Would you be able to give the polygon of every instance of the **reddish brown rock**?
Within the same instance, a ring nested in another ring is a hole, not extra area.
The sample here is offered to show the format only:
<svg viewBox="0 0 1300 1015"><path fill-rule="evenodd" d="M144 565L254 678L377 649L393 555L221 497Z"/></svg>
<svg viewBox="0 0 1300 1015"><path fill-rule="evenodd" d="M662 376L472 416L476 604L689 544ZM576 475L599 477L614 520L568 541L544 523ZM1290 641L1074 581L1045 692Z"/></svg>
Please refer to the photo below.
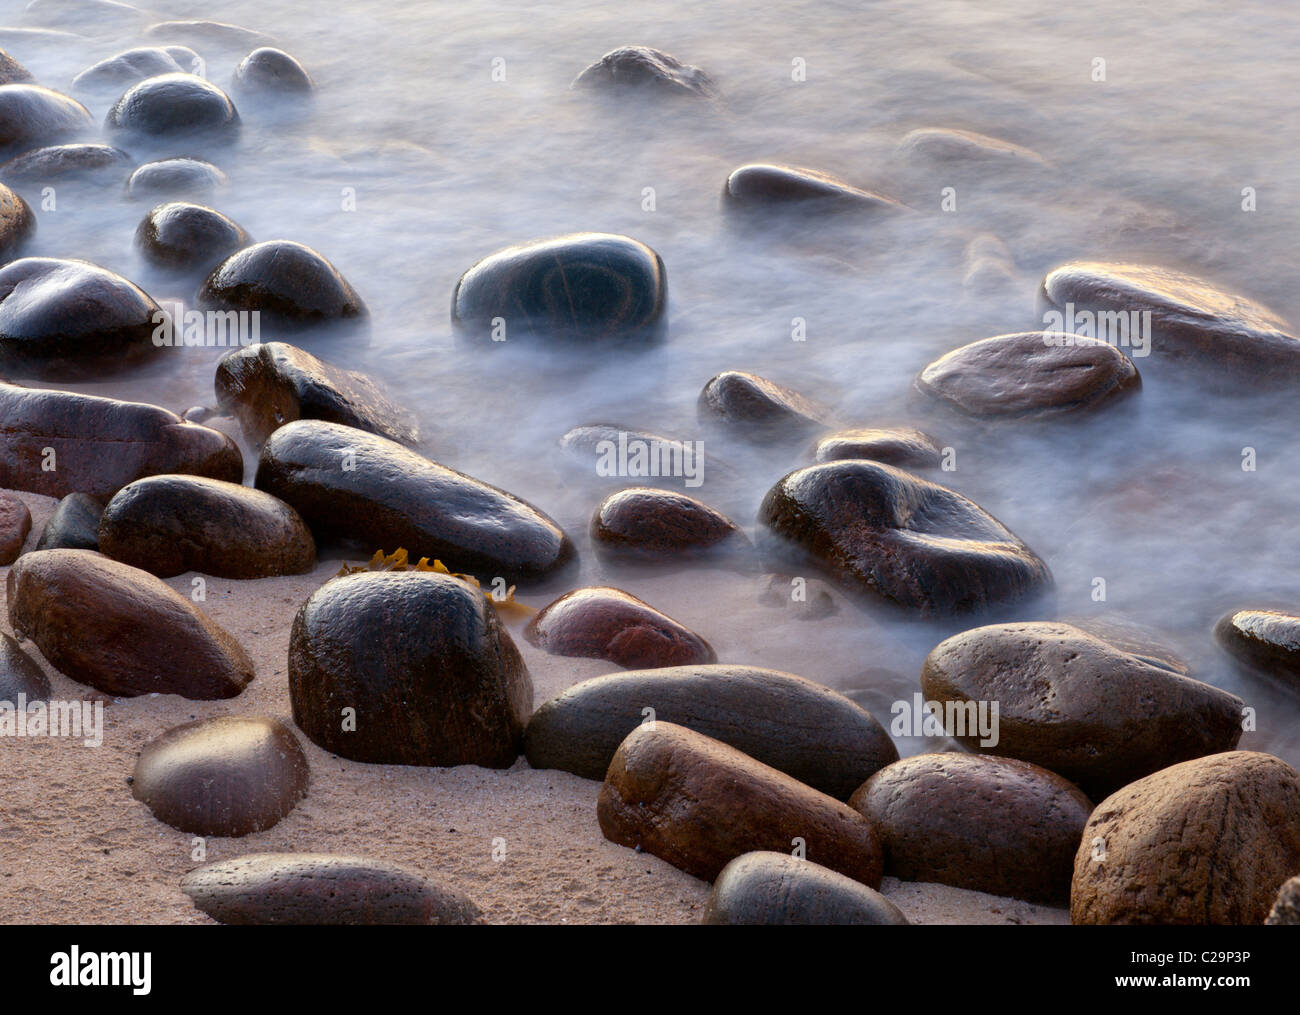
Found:
<svg viewBox="0 0 1300 1015"><path fill-rule="evenodd" d="M1098 804L1085 829L1075 860L1071 899L1071 919L1074 924L1262 924L1282 885L1300 869L1300 773L1276 757L1256 752L1231 751L1177 764L1124 787Z"/></svg>
<svg viewBox="0 0 1300 1015"><path fill-rule="evenodd" d="M251 854L197 868L182 879L181 887L199 909L225 925L465 925L483 922L478 907L460 891L433 882L417 872L399 865L366 857L319 854Z"/></svg>
<svg viewBox="0 0 1300 1015"><path fill-rule="evenodd" d="M717 546L725 541L744 539L739 528L727 517L692 497L678 492L639 487L620 491L607 497L597 508L590 526L591 536L598 548L620 551L640 556L653 557L701 552Z"/></svg>
<svg viewBox="0 0 1300 1015"><path fill-rule="evenodd" d="M707 925L907 925L909 921L895 905L875 890L818 864L783 853L757 851L740 856L728 863L715 881L702 922Z"/></svg>
<svg viewBox="0 0 1300 1015"><path fill-rule="evenodd" d="M871 777L851 798L849 804L873 820L885 848L885 873L910 881L934 882L1046 904L1064 904L1068 898L1074 858L1092 804L1076 786L1052 772L1024 762L956 753L914 755L888 766Z"/></svg>
<svg viewBox="0 0 1300 1015"><path fill-rule="evenodd" d="M927 699L943 703L998 702L998 742L985 747L972 729L957 737L971 749L1028 761L1063 775L1099 799L1125 784L1180 761L1233 749L1241 736L1244 702L1234 695L1161 666L1070 625L1052 622L988 625L966 631L941 642L924 661L920 683Z"/></svg>
<svg viewBox="0 0 1300 1015"><path fill-rule="evenodd" d="M0 566L10 565L20 555L32 525L31 514L25 503L17 497L11 494L0 492Z"/></svg>
<svg viewBox="0 0 1300 1015"><path fill-rule="evenodd" d="M598 799L598 819L604 837L621 845L640 848L699 878L712 881L733 858L752 851L765 850L788 853L802 843L808 859L877 889L882 876L882 852L877 833L870 821L850 807L714 739L670 723L654 722L641 725L623 741L611 762Z"/></svg>
<svg viewBox="0 0 1300 1015"><path fill-rule="evenodd" d="M1090 409L1140 387L1140 376L1132 361L1122 351L1105 342L1082 336L1038 331L997 336L972 343L944 355L923 370L916 382L920 390L948 402L967 413L979 416L1034 416Z"/></svg>
<svg viewBox="0 0 1300 1015"><path fill-rule="evenodd" d="M168 475L141 479L121 489L106 505L99 524L98 545L103 554L166 579L190 570L235 580L300 573L310 570L316 561L314 538L300 515L291 507L270 494L240 485L201 477Z"/></svg>
<svg viewBox="0 0 1300 1015"><path fill-rule="evenodd" d="M132 783L133 796L147 805L159 821L199 836L241 836L273 827L307 794L310 766L295 736L283 723L275 719L225 716L175 726L145 746L136 762Z"/></svg>
<svg viewBox="0 0 1300 1015"><path fill-rule="evenodd" d="M19 694L24 694L29 701L46 699L50 692L49 682L41 668L25 653L14 639L0 631L0 701L16 705Z"/></svg>
<svg viewBox="0 0 1300 1015"><path fill-rule="evenodd" d="M50 664L68 677L114 695L132 696L150 693L177 694L194 699L230 698L238 694L254 676L254 666L239 642L180 595L152 575L87 550L50 550L27 553L12 566L7 579L8 620L16 633L32 641Z"/></svg>
<svg viewBox="0 0 1300 1015"><path fill-rule="evenodd" d="M769 442L800 437L825 425L826 409L793 390L751 373L740 371L727 371L713 377L704 387L698 400L699 417L703 420L717 420L735 428L737 432L755 440Z"/></svg>
<svg viewBox="0 0 1300 1015"><path fill-rule="evenodd" d="M849 459L868 459L899 467L915 468L922 467L938 467L941 462L941 450L935 438L920 431L908 428L861 428L837 432L819 440L814 451L815 461L819 463Z"/></svg>
<svg viewBox="0 0 1300 1015"><path fill-rule="evenodd" d="M716 662L716 654L707 642L691 631L634 596L613 587L593 587L571 591L547 606L532 619L525 630L525 636L530 643L553 655L604 659L626 668L651 668Z"/></svg>
<svg viewBox="0 0 1300 1015"><path fill-rule="evenodd" d="M243 460L237 445L224 433L182 420L178 415L160 407L56 390L29 388L0 381L0 486L60 498L79 491L104 502L132 480L164 473L194 474L238 483L243 479Z"/></svg>

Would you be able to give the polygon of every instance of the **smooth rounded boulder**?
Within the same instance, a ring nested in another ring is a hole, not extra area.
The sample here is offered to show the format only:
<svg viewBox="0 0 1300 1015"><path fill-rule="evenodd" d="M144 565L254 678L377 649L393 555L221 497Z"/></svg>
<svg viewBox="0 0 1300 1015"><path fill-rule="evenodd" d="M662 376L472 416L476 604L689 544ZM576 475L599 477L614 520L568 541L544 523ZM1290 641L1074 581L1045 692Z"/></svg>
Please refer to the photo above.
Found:
<svg viewBox="0 0 1300 1015"><path fill-rule="evenodd" d="M12 706L17 706L20 693L29 701L48 699L50 692L49 681L36 662L22 650L17 641L7 634L0 632L0 702L7 702Z"/></svg>
<svg viewBox="0 0 1300 1015"><path fill-rule="evenodd" d="M120 697L159 693L201 700L233 698L254 678L254 667L246 652L232 636L158 578L89 550L50 550L27 553L10 568L7 583L9 621L15 633L32 641L51 665L71 679Z"/></svg>
<svg viewBox="0 0 1300 1015"><path fill-rule="evenodd" d="M429 460L395 442L347 426L315 420L299 420L278 428L266 442L259 460L255 485L287 502L301 514L319 540L338 538L361 542L373 550L405 548L412 558L439 559L453 571L474 574L484 580L502 576L510 583L541 578L563 568L575 555L571 541L553 520L528 503L504 491Z"/></svg>
<svg viewBox="0 0 1300 1015"><path fill-rule="evenodd" d="M1300 378L1300 341L1289 324L1270 309L1243 296L1228 292L1201 278L1153 265L1073 261L1046 274L1038 298L1049 314L1077 321L1083 311L1094 316L1100 329L1104 315L1123 315L1115 319L1146 327L1149 320L1149 350L1155 362L1166 358L1197 363L1207 379L1249 392L1260 384L1288 383Z"/></svg>
<svg viewBox="0 0 1300 1015"><path fill-rule="evenodd" d="M791 926L796 925L907 925L909 921L898 907L872 888L820 865L785 853L757 851L737 857L726 865L714 883L702 922L707 925Z"/></svg>
<svg viewBox="0 0 1300 1015"><path fill-rule="evenodd" d="M194 158L180 157L155 161L143 164L133 172L127 182L127 192L132 198L147 199L181 196L193 197L210 194L226 184L228 180L225 173L211 163Z"/></svg>
<svg viewBox="0 0 1300 1015"><path fill-rule="evenodd" d="M845 800L873 774L899 758L896 746L873 715L847 698L808 679L778 671L745 666L713 664L617 673L580 682L543 704L529 720L524 751L532 767L561 769L589 779L603 779L621 742L644 721L666 721L722 742L836 799Z"/></svg>
<svg viewBox="0 0 1300 1015"><path fill-rule="evenodd" d="M120 87L163 74L193 72L197 69L199 57L193 50L180 46L165 47L140 47L125 51L100 61L78 74L73 80L73 88L88 90Z"/></svg>
<svg viewBox="0 0 1300 1015"><path fill-rule="evenodd" d="M240 118L232 101L221 89L204 78L188 73L166 73L145 79L127 90L107 114L106 126L112 129L158 138L172 138L196 135L231 135L239 128Z"/></svg>
<svg viewBox="0 0 1300 1015"><path fill-rule="evenodd" d="M490 342L501 329L507 343L518 333L559 339L576 338L597 339L655 337L660 333L667 297L666 272L661 258L653 249L627 236L597 233L581 233L509 247L482 259L462 275L456 285L452 302L452 323L468 340Z"/></svg>
<svg viewBox="0 0 1300 1015"><path fill-rule="evenodd" d="M849 804L872 820L884 845L886 873L908 881L932 882L1050 905L1062 905L1068 900L1075 853L1093 805L1080 789L1061 776L1026 762L953 753L915 755L893 763L871 777L849 800Z"/></svg>
<svg viewBox="0 0 1300 1015"><path fill-rule="evenodd" d="M315 565L315 542L305 522L292 507L270 494L237 484L195 476L163 475L137 480L117 492L104 508L98 531L98 549L109 557L166 579L190 571L231 579L244 579L304 573Z"/></svg>
<svg viewBox="0 0 1300 1015"><path fill-rule="evenodd" d="M716 653L705 640L681 624L634 596L615 588L591 587L571 591L548 605L533 617L523 633L530 643L553 655L603 659L630 669L716 663Z"/></svg>
<svg viewBox="0 0 1300 1015"><path fill-rule="evenodd" d="M79 549L98 550L98 529L103 510L103 504L86 494L74 492L62 498L46 523L36 547L37 550L56 549Z"/></svg>
<svg viewBox="0 0 1300 1015"><path fill-rule="evenodd" d="M712 882L732 858L761 850L786 852L802 844L806 858L877 889L882 877L882 849L873 823L852 808L721 742L675 724L659 721L639 725L621 744L612 759L598 798L597 813L602 835L617 844L648 852L695 877Z"/></svg>
<svg viewBox="0 0 1300 1015"><path fill-rule="evenodd" d="M137 227L136 243L147 259L159 266L187 270L206 270L249 242L249 236L242 227L223 214L209 207L187 202L170 202L153 208Z"/></svg>
<svg viewBox="0 0 1300 1015"><path fill-rule="evenodd" d="M828 174L812 169L782 165L755 163L741 166L730 173L723 186L723 200L725 208L741 210L770 207L797 207L804 210L826 210L897 211L905 207L890 197L853 186Z"/></svg>
<svg viewBox="0 0 1300 1015"><path fill-rule="evenodd" d="M274 95L309 94L314 87L311 77L299 61L284 51L271 47L259 47L241 61L235 72L234 83L236 87L252 92Z"/></svg>
<svg viewBox="0 0 1300 1015"><path fill-rule="evenodd" d="M1300 869L1300 773L1272 755L1246 751L1230 751L1176 764L1128 785L1100 802L1087 824L1075 859L1071 898L1071 922L1076 924L1223 925L1258 925L1265 921L1281 886Z"/></svg>
<svg viewBox="0 0 1300 1015"><path fill-rule="evenodd" d="M1098 799L1143 776L1182 761L1235 748L1241 734L1245 702L1234 695L1161 666L1070 625L1051 621L992 625L972 629L946 639L930 652L923 665L920 684L926 697L946 708L953 702L959 711L981 701L998 701L998 743L984 748L975 729L948 731L970 749L1028 761L1063 775Z"/></svg>
<svg viewBox="0 0 1300 1015"><path fill-rule="evenodd" d="M767 441L804 436L810 431L824 427L827 415L826 409L789 388L748 372L731 370L718 374L706 383L697 402L698 415L702 421L718 421L755 440Z"/></svg>
<svg viewBox="0 0 1300 1015"><path fill-rule="evenodd" d="M215 384L217 403L238 418L246 439L260 447L275 429L299 419L314 419L356 428L411 446L419 440L419 430L412 415L389 400L376 382L366 375L330 364L295 346L269 341L233 350L218 362Z"/></svg>
<svg viewBox="0 0 1300 1015"><path fill-rule="evenodd" d="M739 528L723 514L687 494L651 488L639 487L622 490L604 499L596 509L590 525L590 536L599 549L652 558L701 553L717 547L725 542L733 545L744 538Z"/></svg>
<svg viewBox="0 0 1300 1015"><path fill-rule="evenodd" d="M1279 678L1300 688L1300 616L1272 610L1247 609L1235 611L1222 618L1215 627L1215 634L1218 641L1232 656L1251 667Z"/></svg>
<svg viewBox="0 0 1300 1015"><path fill-rule="evenodd" d="M281 323L311 324L367 316L366 307L354 289L330 262L312 248L291 241L273 240L254 244L232 254L212 271L199 290L199 303L206 308L256 312L268 315Z"/></svg>
<svg viewBox="0 0 1300 1015"><path fill-rule="evenodd" d="M56 390L29 388L0 382L0 486L60 498L79 492L104 502L129 482L151 475L170 473L199 475L237 483L243 479L243 459L236 443L222 432L182 420L178 415L160 407Z"/></svg>
<svg viewBox="0 0 1300 1015"><path fill-rule="evenodd" d="M337 755L361 762L426 766L476 765L505 769L516 761L532 706L532 682L520 654L491 604L478 589L454 577L430 572L361 572L332 580L314 593L296 614L290 637L288 676L294 721L314 743Z"/></svg>
<svg viewBox="0 0 1300 1015"><path fill-rule="evenodd" d="M261 717L222 716L188 723L170 729L144 746L134 768L131 787L134 797L147 805L157 819L180 830L201 836L237 837L268 829L288 814L308 792L309 765L295 735L280 721Z"/></svg>
<svg viewBox="0 0 1300 1015"><path fill-rule="evenodd" d="M7 186L0 184L0 265L10 260L20 249L35 230L35 217L31 209L23 199Z"/></svg>
<svg viewBox="0 0 1300 1015"><path fill-rule="evenodd" d="M21 553L32 526L31 512L23 500L12 494L0 490L0 566L11 564Z"/></svg>
<svg viewBox="0 0 1300 1015"><path fill-rule="evenodd" d="M917 388L971 415L1019 417L1036 416L1092 409L1140 387L1140 375L1130 358L1109 343L1078 335L1041 331L997 336L977 341L948 353L925 368L916 380Z"/></svg>
<svg viewBox="0 0 1300 1015"><path fill-rule="evenodd" d="M231 925L468 925L482 922L481 911L464 893L436 883L410 868L373 858L331 854L269 853L245 855L199 867L182 878L181 887L197 908L219 922Z"/></svg>
<svg viewBox="0 0 1300 1015"><path fill-rule="evenodd" d="M645 46L624 46L606 53L600 60L584 69L571 84L572 88L590 88L608 91L650 91L658 94L678 96L693 96L710 98L716 95L716 86L710 77L698 67L684 64L668 53Z"/></svg>
<svg viewBox="0 0 1300 1015"><path fill-rule="evenodd" d="M13 83L0 85L0 149L23 145L39 145L68 136L89 131L92 127L91 116L84 105L65 95L33 84Z"/></svg>
<svg viewBox="0 0 1300 1015"><path fill-rule="evenodd" d="M1022 541L996 519L958 493L888 465L864 460L847 460L795 470L776 484L762 502L759 519L776 535L803 549L845 584L868 591L921 616L953 615L1021 600L1050 588L1053 579L1046 565Z"/></svg>
<svg viewBox="0 0 1300 1015"><path fill-rule="evenodd" d="M902 468L921 468L938 467L941 463L942 451L937 441L928 434L909 428L861 428L841 431L829 435L818 441L814 450L814 459L818 464L849 459L867 459Z"/></svg>
<svg viewBox="0 0 1300 1015"><path fill-rule="evenodd" d="M104 144L87 143L50 146L28 151L0 165L0 179L13 183L44 184L73 179L111 179L119 181L134 166L131 157L120 149Z"/></svg>
<svg viewBox="0 0 1300 1015"><path fill-rule="evenodd" d="M120 275L88 262L29 256L0 267L0 366L43 374L80 375L97 368L119 368L157 353L154 332L165 321L165 313L147 293Z"/></svg>

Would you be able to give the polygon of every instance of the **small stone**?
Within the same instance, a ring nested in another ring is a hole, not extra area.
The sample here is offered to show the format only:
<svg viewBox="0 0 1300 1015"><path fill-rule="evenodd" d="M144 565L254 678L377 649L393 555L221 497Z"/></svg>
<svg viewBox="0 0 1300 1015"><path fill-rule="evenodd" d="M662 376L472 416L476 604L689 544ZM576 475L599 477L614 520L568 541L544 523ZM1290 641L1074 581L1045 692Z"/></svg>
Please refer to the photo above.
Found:
<svg viewBox="0 0 1300 1015"><path fill-rule="evenodd" d="M21 554L32 525L30 510L22 500L11 494L0 491L0 566L8 566Z"/></svg>
<svg viewBox="0 0 1300 1015"><path fill-rule="evenodd" d="M171 202L159 206L150 211L137 229L135 241L148 260L160 266L192 270L206 270L236 250L248 244L249 236L240 226L226 216L209 207L186 202Z"/></svg>
<svg viewBox="0 0 1300 1015"><path fill-rule="evenodd" d="M1060 776L1032 764L1010 759L950 753L917 755L900 760L876 773L852 797L848 803L873 821L885 848L885 873L910 881L933 882L1050 905L1063 905L1068 898L1075 853L1093 805L1077 787Z"/></svg>
<svg viewBox="0 0 1300 1015"><path fill-rule="evenodd" d="M826 425L827 410L789 388L753 374L741 371L726 371L710 379L704 387L698 400L698 412L701 420L715 420L726 424L749 438L764 442L801 437Z"/></svg>
<svg viewBox="0 0 1300 1015"><path fill-rule="evenodd" d="M121 87L152 77L168 73L197 72L200 59L197 53L185 47L140 47L123 52L99 62L77 75L72 82L75 90L95 90Z"/></svg>
<svg viewBox="0 0 1300 1015"><path fill-rule="evenodd" d="M716 662L716 654L709 644L693 632L636 597L615 588L593 587L571 591L542 609L525 628L525 636L530 643L553 655L604 659L629 669L679 666Z"/></svg>
<svg viewBox="0 0 1300 1015"><path fill-rule="evenodd" d="M235 86L249 91L281 95L310 93L314 87L311 77L299 62L284 51L270 47L263 47L253 51L240 63L235 73Z"/></svg>
<svg viewBox="0 0 1300 1015"><path fill-rule="evenodd" d="M135 766L132 783L134 797L147 805L157 819L184 832L202 836L238 837L270 828L287 815L308 791L309 765L296 737L282 722L273 719L224 716L175 726L145 746Z"/></svg>
<svg viewBox="0 0 1300 1015"><path fill-rule="evenodd" d="M908 428L861 428L836 432L819 440L814 451L815 462L822 463L850 459L867 459L902 468L932 468L941 465L942 452L937 440L926 433Z"/></svg>
<svg viewBox="0 0 1300 1015"><path fill-rule="evenodd" d="M902 210L904 206L892 198L853 186L832 176L815 170L789 166L766 164L748 164L737 168L728 176L723 189L724 206L731 209L796 206L804 210L856 210L880 212Z"/></svg>
<svg viewBox="0 0 1300 1015"><path fill-rule="evenodd" d="M600 88L606 90L644 89L667 95L685 95L713 98L716 94L716 86L706 73L699 68L682 63L668 53L645 46L627 46L608 52L597 62L587 67L574 81L571 88Z"/></svg>
<svg viewBox="0 0 1300 1015"><path fill-rule="evenodd" d="M6 52L0 48L0 85L5 85L30 81L32 77L31 73L25 67Z"/></svg>
<svg viewBox="0 0 1300 1015"><path fill-rule="evenodd" d="M0 264L9 261L29 238L35 230L35 217L31 209L24 200L7 186L0 184Z"/></svg>
<svg viewBox="0 0 1300 1015"><path fill-rule="evenodd" d="M364 317L368 312L357 293L330 262L310 247L289 241L275 240L253 244L233 254L213 270L199 291L199 303L205 307L222 310L256 311L275 318L278 322L319 323L331 320Z"/></svg>
<svg viewBox="0 0 1300 1015"><path fill-rule="evenodd" d="M1269 610L1238 610L1222 618L1215 628L1216 639L1235 657L1250 666L1300 687L1300 616Z"/></svg>
<svg viewBox="0 0 1300 1015"><path fill-rule="evenodd" d="M460 891L435 883L412 869L367 857L320 854L251 854L202 866L182 878L181 887L199 909L221 923L233 925L470 925L484 922L479 908Z"/></svg>
<svg viewBox="0 0 1300 1015"><path fill-rule="evenodd" d="M19 694L25 695L28 701L47 700L50 694L49 682L41 668L22 650L17 641L0 631L0 702L6 702L16 708Z"/></svg>
<svg viewBox="0 0 1300 1015"><path fill-rule="evenodd" d="M839 613L839 604L825 583L815 578L782 574L771 574L760 579L757 599L763 606L787 608L800 620L821 620Z"/></svg>
<svg viewBox="0 0 1300 1015"><path fill-rule="evenodd" d="M48 662L67 677L119 697L162 692L200 700L235 697L254 677L254 667L246 652L230 634L195 608L190 601L153 576L90 551L61 549L26 553L10 569L7 581L8 618L15 633L34 642Z"/></svg>
<svg viewBox="0 0 1300 1015"><path fill-rule="evenodd" d="M203 160L182 157L161 160L144 164L134 171L128 181L127 190L132 198L153 199L172 197L196 197L210 194L228 183L226 175L217 167Z"/></svg>
<svg viewBox="0 0 1300 1015"><path fill-rule="evenodd" d="M802 839L808 859L877 889L882 878L882 850L873 824L850 807L721 742L672 723L658 721L639 725L621 744L611 762L598 799L597 814L603 835L619 845L641 848L696 877L712 882L735 857L758 850L788 851L794 838Z"/></svg>
<svg viewBox="0 0 1300 1015"><path fill-rule="evenodd" d="M898 907L872 888L820 865L785 853L757 851L744 854L729 862L715 881L702 922L707 925L906 925L910 923Z"/></svg>
<svg viewBox="0 0 1300 1015"><path fill-rule="evenodd" d="M166 475L136 480L115 494L103 511L98 534L99 549L109 557L164 578L192 571L234 580L303 573L312 569L316 559L314 539L304 521L292 507L262 491L228 482L194 476Z"/></svg>
<svg viewBox="0 0 1300 1015"><path fill-rule="evenodd" d="M906 153L951 167L955 164L985 164L1002 167L1017 165L1040 167L1046 166L1046 162L1039 154L1028 148L1000 139L969 131L949 128L920 128L907 133L899 143L900 148Z"/></svg>
<svg viewBox="0 0 1300 1015"><path fill-rule="evenodd" d="M0 149L21 145L38 145L70 135L89 131L92 127L91 115L82 104L63 94L32 84L0 84Z"/></svg>
<svg viewBox="0 0 1300 1015"><path fill-rule="evenodd" d="M733 543L745 541L740 529L727 517L686 494L643 487L621 490L602 501L592 518L590 535L597 548L656 558L704 552L728 541Z"/></svg>
<svg viewBox="0 0 1300 1015"><path fill-rule="evenodd" d="M240 119L234 104L220 88L203 78L187 73L168 73L148 78L131 87L110 110L106 122L107 127L149 136L170 138L197 134L230 135L239 128Z"/></svg>
<svg viewBox="0 0 1300 1015"><path fill-rule="evenodd" d="M98 550L98 529L104 506L97 500L83 493L75 492L61 498L46 524L36 548L37 550L60 549L75 549Z"/></svg>
<svg viewBox="0 0 1300 1015"><path fill-rule="evenodd" d="M494 768L511 767L520 753L524 727L532 709L532 684L523 660L496 612L479 590L455 577L429 572L362 572L332 580L313 594L298 612L291 631L288 676L294 721L314 743L339 756L368 763L431 766L477 765Z"/></svg>
<svg viewBox="0 0 1300 1015"><path fill-rule="evenodd" d="M35 149L18 156L0 166L0 178L12 183L44 184L75 178L95 178L119 180L134 166L131 157L120 149L101 144L66 144Z"/></svg>
<svg viewBox="0 0 1300 1015"><path fill-rule="evenodd" d="M1084 830L1075 860L1071 899L1072 924L1140 924L1257 925L1264 922L1282 885L1300 869L1300 773L1278 758L1258 752L1231 751L1176 764L1128 785L1098 804Z"/></svg>

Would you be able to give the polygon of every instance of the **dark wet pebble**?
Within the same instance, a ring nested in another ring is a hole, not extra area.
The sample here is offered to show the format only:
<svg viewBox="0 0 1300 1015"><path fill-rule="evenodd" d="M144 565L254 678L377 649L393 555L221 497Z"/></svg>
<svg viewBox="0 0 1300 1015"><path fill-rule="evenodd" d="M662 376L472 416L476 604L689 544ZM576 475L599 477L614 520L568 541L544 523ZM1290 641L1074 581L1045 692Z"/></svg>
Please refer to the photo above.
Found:
<svg viewBox="0 0 1300 1015"><path fill-rule="evenodd" d="M853 186L832 176L815 170L791 166L756 163L740 166L729 175L723 187L724 206L734 209L746 209L796 206L808 210L897 211L905 207L892 198Z"/></svg>
<svg viewBox="0 0 1300 1015"><path fill-rule="evenodd" d="M597 88L605 90L644 89L663 94L706 97L710 98L716 95L716 86L710 77L698 67L684 64L668 53L645 46L626 46L611 51L581 72L574 81L572 88Z"/></svg>
<svg viewBox="0 0 1300 1015"><path fill-rule="evenodd" d="M0 178L11 183L52 183L72 178L97 178L106 180L119 181L129 172L134 163L130 155L123 150L106 145L89 143L60 145L36 149L19 155L0 166Z"/></svg>
<svg viewBox="0 0 1300 1015"><path fill-rule="evenodd" d="M74 492L61 499L45 525L36 548L40 550L57 549L77 549L98 550L98 529L103 510L103 503L83 493Z"/></svg>
<svg viewBox="0 0 1300 1015"><path fill-rule="evenodd" d="M0 632L0 702L7 702L16 707L19 694L25 695L28 701L47 700L50 694L50 686L47 678L37 663L24 652L16 640L7 634Z"/></svg>
<svg viewBox="0 0 1300 1015"><path fill-rule="evenodd" d="M597 508L591 521L590 534L596 548L652 558L661 558L706 551L728 541L733 545L745 541L739 528L726 516L691 496L674 491L638 487L622 490L604 499Z"/></svg>
<svg viewBox="0 0 1300 1015"><path fill-rule="evenodd" d="M815 462L822 463L850 459L867 459L903 468L933 468L941 465L942 451L937 440L930 435L914 429L901 427L897 428L863 428L840 431L819 439L814 452Z"/></svg>
<svg viewBox="0 0 1300 1015"><path fill-rule="evenodd" d="M825 408L791 389L751 373L732 370L718 374L707 382L698 398L698 415L702 421L720 421L745 436L758 441L771 442L805 437L811 432L825 427L828 414Z"/></svg>
<svg viewBox="0 0 1300 1015"><path fill-rule="evenodd" d="M81 103L63 94L32 84L0 84L0 150L11 146L41 144L92 130L93 126L89 112Z"/></svg>
<svg viewBox="0 0 1300 1015"><path fill-rule="evenodd" d="M196 73L198 54L187 47L174 46L170 47L141 47L125 51L97 63L78 74L73 81L73 89L92 89L119 88L152 77L169 73Z"/></svg>
<svg viewBox="0 0 1300 1015"><path fill-rule="evenodd" d="M22 198L5 185L0 184L0 264L5 263L13 257L34 232L36 227L35 217L31 209Z"/></svg>
<svg viewBox="0 0 1300 1015"><path fill-rule="evenodd" d="M203 78L187 73L169 73L148 78L132 86L111 109L106 120L106 127L153 137L171 138L196 134L229 135L238 129L240 119L233 102L220 88Z"/></svg>
<svg viewBox="0 0 1300 1015"><path fill-rule="evenodd" d="M146 163L135 169L127 183L127 192L132 198L149 199L168 197L196 197L210 194L227 184L227 175L210 162L188 157L177 157Z"/></svg>
<svg viewBox="0 0 1300 1015"><path fill-rule="evenodd" d="M1218 640L1233 656L1249 665L1300 687L1300 616L1272 610L1247 610L1236 611L1222 618L1216 626L1215 633Z"/></svg>
<svg viewBox="0 0 1300 1015"><path fill-rule="evenodd" d="M154 208L142 221L136 232L136 242L147 258L155 264L171 268L198 270L209 269L229 254L249 243L249 236L236 222L212 208L187 202L171 202Z"/></svg>
<svg viewBox="0 0 1300 1015"><path fill-rule="evenodd" d="M757 851L741 855L727 864L714 883L702 921L705 925L810 926L845 925L907 925L909 921L898 907L872 888L820 865L783 852Z"/></svg>
<svg viewBox="0 0 1300 1015"><path fill-rule="evenodd" d="M331 263L315 250L302 244L272 239L246 247L231 255L213 270L199 290L199 301L204 307L223 310L256 311L280 321L307 324L366 316L367 310L359 295Z"/></svg>
<svg viewBox="0 0 1300 1015"><path fill-rule="evenodd" d="M234 75L235 87L252 92L277 95L304 94L313 91L314 84L306 69L290 54L272 47L263 47L255 50L242 60Z"/></svg>

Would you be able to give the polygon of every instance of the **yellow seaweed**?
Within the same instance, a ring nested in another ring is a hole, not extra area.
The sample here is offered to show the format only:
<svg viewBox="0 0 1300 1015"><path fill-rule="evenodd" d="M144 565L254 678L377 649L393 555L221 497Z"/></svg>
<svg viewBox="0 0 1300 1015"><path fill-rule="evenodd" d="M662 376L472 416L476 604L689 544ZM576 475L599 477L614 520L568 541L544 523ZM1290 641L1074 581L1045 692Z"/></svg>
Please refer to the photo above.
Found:
<svg viewBox="0 0 1300 1015"><path fill-rule="evenodd" d="M421 557L414 565L410 564L407 550L399 547L391 554L387 554L381 549L377 550L368 563L363 565L350 565L345 562L336 577L365 572L402 571L430 572L448 575L464 582L483 592L481 584L475 576L453 572L436 558L431 565L427 557ZM494 593L484 592L485 597L503 617L526 618L537 612L534 608L515 600L516 587L512 585L507 589L503 598L498 599Z"/></svg>

